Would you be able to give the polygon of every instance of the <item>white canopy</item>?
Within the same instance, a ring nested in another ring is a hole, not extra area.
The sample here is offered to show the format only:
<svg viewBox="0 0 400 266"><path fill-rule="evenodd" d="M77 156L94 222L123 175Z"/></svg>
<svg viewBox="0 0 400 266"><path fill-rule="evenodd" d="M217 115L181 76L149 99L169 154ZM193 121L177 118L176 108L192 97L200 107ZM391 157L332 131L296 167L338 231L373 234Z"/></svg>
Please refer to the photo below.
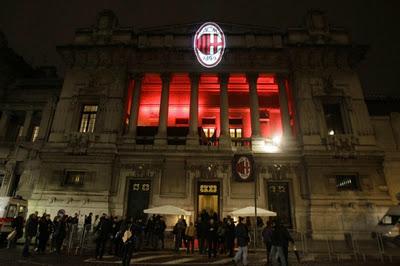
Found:
<svg viewBox="0 0 400 266"><path fill-rule="evenodd" d="M233 211L229 214L236 216L255 216L255 207L253 206L249 206L247 207ZM270 216L274 216L278 215L274 212L264 209L260 208L257 208L257 216L263 217Z"/></svg>
<svg viewBox="0 0 400 266"><path fill-rule="evenodd" d="M144 210L144 213L153 214L172 215L187 215L187 216L191 215L191 212L185 210L175 206L169 205L165 205L161 206L147 209Z"/></svg>

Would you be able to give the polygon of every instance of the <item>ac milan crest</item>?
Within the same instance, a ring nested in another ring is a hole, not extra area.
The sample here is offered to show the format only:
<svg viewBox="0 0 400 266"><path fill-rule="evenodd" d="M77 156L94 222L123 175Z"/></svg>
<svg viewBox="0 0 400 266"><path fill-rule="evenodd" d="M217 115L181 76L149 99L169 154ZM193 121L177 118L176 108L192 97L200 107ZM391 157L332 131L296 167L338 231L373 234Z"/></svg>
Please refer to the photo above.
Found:
<svg viewBox="0 0 400 266"><path fill-rule="evenodd" d="M210 68L215 67L221 61L225 48L225 37L223 32L219 26L215 23L211 22L207 22L202 25L197 31L194 38L194 45L193 45L196 56L201 65L205 67Z"/></svg>
<svg viewBox="0 0 400 266"><path fill-rule="evenodd" d="M253 162L252 158L248 155L236 155L234 156L233 165L233 173L236 178L234 178L238 181L252 181L253 177Z"/></svg>

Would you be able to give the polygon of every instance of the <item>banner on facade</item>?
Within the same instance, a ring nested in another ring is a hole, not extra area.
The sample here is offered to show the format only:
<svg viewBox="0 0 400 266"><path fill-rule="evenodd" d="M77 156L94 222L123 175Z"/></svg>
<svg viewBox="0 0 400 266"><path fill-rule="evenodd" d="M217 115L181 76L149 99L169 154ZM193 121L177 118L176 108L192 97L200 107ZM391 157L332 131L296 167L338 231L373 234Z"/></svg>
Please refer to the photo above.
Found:
<svg viewBox="0 0 400 266"><path fill-rule="evenodd" d="M245 155L235 154L232 162L232 166L233 176L236 181L243 182L252 182L254 179L254 161L252 155L248 155L248 154Z"/></svg>

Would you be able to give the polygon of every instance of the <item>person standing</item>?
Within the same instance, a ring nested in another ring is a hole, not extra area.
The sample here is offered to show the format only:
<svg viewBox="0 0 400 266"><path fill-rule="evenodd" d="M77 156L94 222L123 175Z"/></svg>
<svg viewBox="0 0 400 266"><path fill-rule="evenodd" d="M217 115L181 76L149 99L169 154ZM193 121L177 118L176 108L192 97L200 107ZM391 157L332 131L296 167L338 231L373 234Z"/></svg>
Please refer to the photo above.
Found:
<svg viewBox="0 0 400 266"><path fill-rule="evenodd" d="M226 246L228 253L229 257L233 257L234 255L234 247L235 231L235 227L233 219L229 216L228 215L226 222Z"/></svg>
<svg viewBox="0 0 400 266"><path fill-rule="evenodd" d="M84 227L86 231L87 234L91 229L92 221L93 214L91 211L88 216L85 216L84 223Z"/></svg>
<svg viewBox="0 0 400 266"><path fill-rule="evenodd" d="M276 220L275 223L274 229L273 229L271 238L272 240L272 245L271 249L270 258L273 263L277 261L279 257L282 266L284 266L288 265L288 254L289 242L292 242L294 245L294 241L292 237L290 236L289 232L283 224L278 220Z"/></svg>
<svg viewBox="0 0 400 266"><path fill-rule="evenodd" d="M38 225L38 220L37 215L38 214L34 213L30 215L27 221L25 228L25 242L22 254L24 257L28 257L30 255L29 250L32 238L36 236L37 235Z"/></svg>
<svg viewBox="0 0 400 266"><path fill-rule="evenodd" d="M215 259L216 258L218 242L218 236L217 231L218 229L214 219L211 218L208 225L207 232L208 252L208 258L211 258L212 255Z"/></svg>
<svg viewBox="0 0 400 266"><path fill-rule="evenodd" d="M48 214L44 214L39 221L39 236L38 238L39 242L38 247L38 251L39 253L43 253L45 252L47 243L51 233L52 233L53 229L53 227L52 223L50 219L50 215Z"/></svg>
<svg viewBox="0 0 400 266"><path fill-rule="evenodd" d="M234 258L233 259L233 263L234 261L235 265L241 260L244 266L248 265L247 256L248 258L248 245L250 238L249 239L249 234L247 226L243 222L243 217L239 217L239 222L235 229L235 236L237 240L238 250Z"/></svg>
<svg viewBox="0 0 400 266"><path fill-rule="evenodd" d="M185 224L182 219L179 219L175 225L173 229L173 233L175 236L175 252L178 253L182 245L182 242L184 239L185 232L186 228Z"/></svg>
<svg viewBox="0 0 400 266"><path fill-rule="evenodd" d="M159 238L161 243L161 249L164 249L164 237L166 226L166 224L163 217L161 215L160 218L160 228L158 234L159 234Z"/></svg>
<svg viewBox="0 0 400 266"><path fill-rule="evenodd" d="M200 254L204 254L205 250L206 243L206 239L207 225L203 218L199 217L196 226L197 237L198 241L199 251Z"/></svg>
<svg viewBox="0 0 400 266"><path fill-rule="evenodd" d="M272 225L272 221L267 221L267 223L265 227L262 232L262 236L264 244L265 244L266 249L267 261L267 265L269 261L269 255L271 251L272 243L272 236L273 230Z"/></svg>
<svg viewBox="0 0 400 266"><path fill-rule="evenodd" d="M196 229L192 222L190 222L188 227L187 227L185 232L186 238L186 242L187 254L189 254L191 247L191 252L193 255L194 251L194 244L196 233Z"/></svg>
<svg viewBox="0 0 400 266"><path fill-rule="evenodd" d="M278 257L280 261L282 266L284 266L288 265L288 249L289 241L293 243L294 243L294 241L291 237L288 231L284 226L279 220L277 220L274 227L271 238L272 238L272 245L270 255L270 261L273 263L277 262Z"/></svg>
<svg viewBox="0 0 400 266"><path fill-rule="evenodd" d="M63 216L57 216L57 219L55 219L54 224L54 231L53 236L55 245L55 249L56 253L61 254L61 250L63 243L64 240L67 234L67 216L65 215L61 215Z"/></svg>
<svg viewBox="0 0 400 266"><path fill-rule="evenodd" d="M105 247L112 231L112 227L113 225L111 220L108 216L103 214L103 216L100 220L99 224L97 228L97 236L96 243L95 258L98 259L102 259L104 253Z"/></svg>
<svg viewBox="0 0 400 266"><path fill-rule="evenodd" d="M12 239L8 240L8 244L7 248L15 248L16 246L17 240L23 236L24 219L22 213L21 213L11 222L11 226L14 231L15 229L15 235Z"/></svg>
<svg viewBox="0 0 400 266"><path fill-rule="evenodd" d="M123 245L122 264L124 266L129 266L131 261L132 255L135 245L135 234L134 227L136 227L132 224L130 224L130 225L124 232L122 238Z"/></svg>

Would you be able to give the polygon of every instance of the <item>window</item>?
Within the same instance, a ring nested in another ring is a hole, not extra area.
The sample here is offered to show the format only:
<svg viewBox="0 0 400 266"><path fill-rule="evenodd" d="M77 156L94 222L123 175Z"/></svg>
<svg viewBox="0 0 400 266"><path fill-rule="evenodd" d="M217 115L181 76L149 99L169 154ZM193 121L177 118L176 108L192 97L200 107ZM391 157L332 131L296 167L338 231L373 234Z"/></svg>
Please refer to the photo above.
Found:
<svg viewBox="0 0 400 266"><path fill-rule="evenodd" d="M355 191L360 190L359 182L358 177L357 175L336 175L336 186L338 191Z"/></svg>
<svg viewBox="0 0 400 266"><path fill-rule="evenodd" d="M327 129L327 131L329 135L341 134L345 133L340 104L323 104L323 108Z"/></svg>
<svg viewBox="0 0 400 266"><path fill-rule="evenodd" d="M242 125L243 123L242 119L240 118L233 118L229 119L229 124L232 125Z"/></svg>
<svg viewBox="0 0 400 266"><path fill-rule="evenodd" d="M205 134L206 137L208 138L212 138L215 133L215 128L203 128L203 130Z"/></svg>
<svg viewBox="0 0 400 266"><path fill-rule="evenodd" d="M230 128L230 137L233 138L242 138L242 128Z"/></svg>
<svg viewBox="0 0 400 266"><path fill-rule="evenodd" d="M182 125L187 125L189 124L189 120L186 118L176 118L175 123L177 126Z"/></svg>
<svg viewBox="0 0 400 266"><path fill-rule="evenodd" d="M215 125L216 121L216 119L214 118L203 118L202 121L203 126L205 124L211 125Z"/></svg>
<svg viewBox="0 0 400 266"><path fill-rule="evenodd" d="M79 186L83 185L85 174L85 172L77 171L68 171L66 177L65 185L72 185Z"/></svg>
<svg viewBox="0 0 400 266"><path fill-rule="evenodd" d="M94 130L96 119L96 118L98 107L97 105L84 105L83 107L83 111L81 115L81 119L79 132L84 133L92 133Z"/></svg>
<svg viewBox="0 0 400 266"><path fill-rule="evenodd" d="M34 126L32 136L32 142L35 142L38 136L40 127L38 126Z"/></svg>

